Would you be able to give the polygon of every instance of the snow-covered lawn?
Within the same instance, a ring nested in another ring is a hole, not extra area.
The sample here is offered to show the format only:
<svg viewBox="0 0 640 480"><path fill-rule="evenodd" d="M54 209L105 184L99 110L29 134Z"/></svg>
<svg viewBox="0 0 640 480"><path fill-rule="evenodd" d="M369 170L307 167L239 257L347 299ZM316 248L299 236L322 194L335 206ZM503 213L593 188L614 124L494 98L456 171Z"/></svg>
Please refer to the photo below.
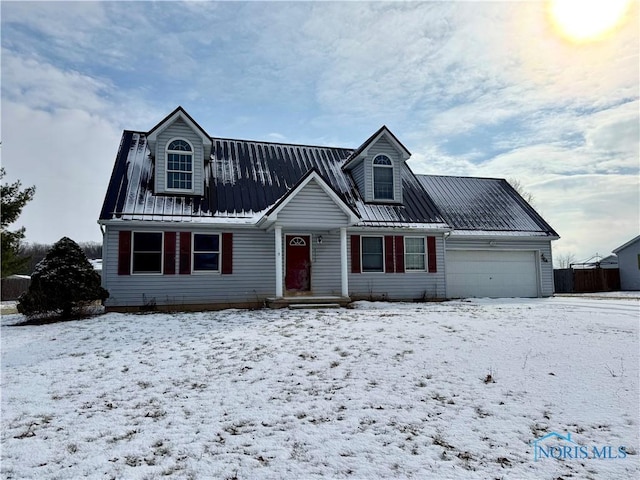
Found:
<svg viewBox="0 0 640 480"><path fill-rule="evenodd" d="M640 473L639 438L639 328L640 306L638 299L553 298L530 300L485 300L422 304L357 303L355 309L327 310L228 311L185 314L108 314L91 319L38 326L10 326L24 318L13 314L2 318L2 478L124 478L128 479L183 478L251 479L260 478L636 478ZM534 458L534 440L552 432L571 435L572 443L551 438L543 444L558 447L564 458ZM589 458L566 458L567 450L580 456L576 445L588 448ZM619 458L592 458L593 447Z"/></svg>

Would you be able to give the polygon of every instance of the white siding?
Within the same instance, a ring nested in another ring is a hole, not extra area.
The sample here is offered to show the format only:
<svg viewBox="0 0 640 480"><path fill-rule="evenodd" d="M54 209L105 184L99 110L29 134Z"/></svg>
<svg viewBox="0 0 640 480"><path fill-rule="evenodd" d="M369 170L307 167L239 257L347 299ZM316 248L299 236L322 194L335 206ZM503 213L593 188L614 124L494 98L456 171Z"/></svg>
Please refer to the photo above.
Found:
<svg viewBox="0 0 640 480"><path fill-rule="evenodd" d="M193 186L195 195L204 195L204 151L201 137L188 126L182 119L178 119L158 135L156 146L155 165L155 193L166 193L166 146L171 139L180 138L188 140L192 145L194 149L194 165Z"/></svg>

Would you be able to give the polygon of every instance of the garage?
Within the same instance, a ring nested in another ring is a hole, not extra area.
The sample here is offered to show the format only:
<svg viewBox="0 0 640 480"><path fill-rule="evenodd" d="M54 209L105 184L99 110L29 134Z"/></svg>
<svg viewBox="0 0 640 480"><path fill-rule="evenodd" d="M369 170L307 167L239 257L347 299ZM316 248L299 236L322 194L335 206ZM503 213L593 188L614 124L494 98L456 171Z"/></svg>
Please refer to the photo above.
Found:
<svg viewBox="0 0 640 480"><path fill-rule="evenodd" d="M497 298L504 297L538 297L538 278L536 256L536 251L454 250L448 250L446 254L446 270L447 296L451 298L484 297Z"/></svg>

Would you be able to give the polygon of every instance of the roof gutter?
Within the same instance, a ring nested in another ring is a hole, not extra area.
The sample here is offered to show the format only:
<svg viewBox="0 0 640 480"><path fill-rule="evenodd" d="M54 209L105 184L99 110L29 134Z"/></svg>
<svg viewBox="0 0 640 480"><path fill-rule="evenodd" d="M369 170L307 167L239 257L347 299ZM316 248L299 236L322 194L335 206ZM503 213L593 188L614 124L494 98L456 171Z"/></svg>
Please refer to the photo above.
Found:
<svg viewBox="0 0 640 480"><path fill-rule="evenodd" d="M112 219L110 220L98 220L98 224L102 227L127 227L149 227L166 230L178 230L187 227L194 229L227 228L241 229L246 228L255 228L258 222L254 219L250 222L235 222L231 221L225 222L193 221L189 222L181 221L136 220L130 220Z"/></svg>

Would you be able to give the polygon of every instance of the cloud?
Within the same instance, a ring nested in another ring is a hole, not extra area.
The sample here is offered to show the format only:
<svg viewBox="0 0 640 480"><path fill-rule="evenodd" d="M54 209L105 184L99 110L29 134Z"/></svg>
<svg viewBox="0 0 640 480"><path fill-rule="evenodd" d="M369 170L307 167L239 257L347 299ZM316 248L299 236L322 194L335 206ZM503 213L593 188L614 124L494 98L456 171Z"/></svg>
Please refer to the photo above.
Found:
<svg viewBox="0 0 640 480"><path fill-rule="evenodd" d="M69 236L78 241L101 240L101 235L96 223L113 166L123 125L131 129L141 126L141 130L147 130L167 113L156 111L150 106L128 97L131 92L120 92L107 80L87 75L72 69L62 69L35 57L21 58L11 51L3 50L2 117L2 162L7 171L7 180L20 179L25 186L36 185L36 196L25 208L15 227L25 226L27 241L53 243L63 236Z"/></svg>
<svg viewBox="0 0 640 480"><path fill-rule="evenodd" d="M3 164L6 168L8 179L20 179L25 186L36 185L36 196L25 208L16 225L26 225L26 237L29 242L53 243L63 236L71 236L75 241L101 240L101 234L96 223L119 143L120 131L102 117L92 115L81 109L67 109L48 112L9 100L3 102Z"/></svg>
<svg viewBox="0 0 640 480"><path fill-rule="evenodd" d="M557 177L532 188L539 210L563 238L554 244L555 253L574 253L580 261L586 259L597 253L606 256L613 250L638 234L640 214L640 203L638 177L629 175L581 175L569 177Z"/></svg>
<svg viewBox="0 0 640 480"><path fill-rule="evenodd" d="M79 109L95 112L109 110L110 106L106 99L114 90L113 86L103 81L72 70L61 70L50 64L37 59L20 57L3 48L2 54L3 80L3 98L17 100L35 109L49 110L73 105Z"/></svg>

